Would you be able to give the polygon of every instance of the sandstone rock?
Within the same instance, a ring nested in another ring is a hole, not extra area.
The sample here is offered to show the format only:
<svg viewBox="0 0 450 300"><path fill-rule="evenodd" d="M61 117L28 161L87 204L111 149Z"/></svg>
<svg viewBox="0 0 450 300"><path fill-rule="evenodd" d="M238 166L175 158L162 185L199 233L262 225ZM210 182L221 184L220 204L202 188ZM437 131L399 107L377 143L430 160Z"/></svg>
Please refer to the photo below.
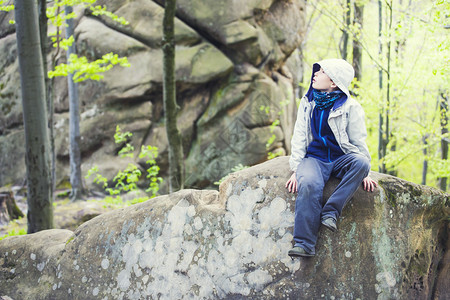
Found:
<svg viewBox="0 0 450 300"><path fill-rule="evenodd" d="M184 154L187 159L186 176L191 187L210 187L237 164L250 165L266 160L268 151L288 152L295 115L294 83L287 72L283 72L284 62L300 44L304 29L303 11L304 1L299 0L289 1L260 0L244 1L191 1L179 0L175 23L177 99L180 109L178 126L183 135ZM78 52L92 61L110 52L128 56L129 68L113 67L100 82L86 81L79 84L79 93L81 108L82 170L88 170L94 163L107 172L107 176L117 173L123 164L117 156L117 148L111 140L116 124L135 131L134 145L149 144L160 149L159 161L162 176L167 176L167 140L165 136L162 97L162 30L163 6L160 1L145 1L104 0L96 2L130 21L130 25L122 25L104 16L98 17L92 15L89 9L76 8L75 35ZM23 131L20 84L14 30L10 32L4 20L0 20L0 33L6 30L4 35L0 34L0 104L3 113L0 117L0 152L6 157L14 157L21 168L0 168L0 186L24 179L23 159L25 151L15 138L15 150L4 143L13 140L12 134ZM54 83L55 131L57 158L57 183L69 177L68 150L68 98L66 78L56 78ZM221 151L220 158L203 153L211 144ZM274 133L276 141L269 147L264 146ZM67 62L62 50L57 58L60 63ZM280 123L275 129L270 126L279 117ZM267 114L259 109L263 105L269 108ZM285 100L289 103L281 114L284 106L279 104ZM54 49L48 56L49 61L55 53ZM238 152L247 148L252 151ZM145 102L145 107L136 111ZM244 146L247 138L250 144Z"/></svg>
<svg viewBox="0 0 450 300"><path fill-rule="evenodd" d="M98 59L102 57L102 55L113 52L121 56L127 56L135 52L144 51L149 49L144 44L129 36L111 29L99 21L92 18L83 17L76 28L75 34L77 42L77 51L82 54L87 54L91 57ZM91 30L95 27L95 31ZM97 38L101 35L101 39Z"/></svg>
<svg viewBox="0 0 450 300"><path fill-rule="evenodd" d="M273 150L280 145L290 144L290 129L288 124L292 124L292 120L287 120L287 110L283 102L287 103L290 110L295 104L292 95L288 97L289 86L284 90L266 75L256 72L255 77L250 83L240 77L231 77L227 83L216 91L212 98L212 102L197 123L197 135L186 162L187 176L186 182L190 186L194 185L199 188L207 186L229 173L231 169L243 161L249 166L266 160L267 152ZM265 148L267 142L271 137L274 133L276 137L274 143L269 149ZM282 119L281 126L270 126L278 119Z"/></svg>
<svg viewBox="0 0 450 300"><path fill-rule="evenodd" d="M112 201L103 201L103 199L97 200L97 198L90 198L86 201L80 201L70 202L68 198L63 199L59 196L56 197L53 206L54 220L53 218L54 227L60 229L76 230L81 224L97 216L102 214L124 206L123 202L127 202L143 195L136 192L122 197L122 202L117 201L117 204ZM26 216L5 224L0 225L0 237L5 235L12 231L18 232L27 229L27 223ZM15 194L16 202L19 209L25 214L26 214L28 207L26 201L16 190ZM0 188L0 192L5 189L6 188ZM66 190L68 195L70 190ZM13 189L17 189L17 187L13 187ZM133 196L133 198L128 197Z"/></svg>
<svg viewBox="0 0 450 300"><path fill-rule="evenodd" d="M10 221L24 217L23 213L17 205L13 193L10 189L0 188L0 226L7 225Z"/></svg>
<svg viewBox="0 0 450 300"><path fill-rule="evenodd" d="M434 288L443 284L438 281L448 279L448 268L438 268L442 257L448 253L445 242L448 238L449 195L428 187L416 185L391 176L371 173L381 186L372 193L366 192L360 188L344 210L336 234L321 228L316 257L291 260L286 253L292 246L294 196L286 191L284 185L289 176L288 157L281 157L231 175L220 187L220 191L185 190L169 195L161 196L140 204L101 215L85 223L74 232L63 230L49 230L26 236L11 237L0 241L0 291L12 298L60 299L64 297L98 299L201 299L314 299L318 298L387 299L427 299L432 297ZM324 197L328 197L338 182L333 179L326 187ZM441 289L439 297L448 298L449 292Z"/></svg>
<svg viewBox="0 0 450 300"><path fill-rule="evenodd" d="M275 64L279 63L297 47L300 41L304 26L303 19L304 1L276 1L272 0L240 1L235 1L231 3L227 1L182 0L177 2L177 13L186 23L204 32L204 36L221 44L231 46L229 54L235 62L239 63L245 61L255 64L259 64L270 54L270 60Z"/></svg>
<svg viewBox="0 0 450 300"><path fill-rule="evenodd" d="M0 16L0 38L12 33L15 32L15 25L10 23L10 21L14 20L14 11L11 11L7 13L3 12L2 13Z"/></svg>
<svg viewBox="0 0 450 300"><path fill-rule="evenodd" d="M77 201L68 203L60 204L56 201L57 205L54 209L54 223L56 228L62 229L66 229L74 231L81 225L85 222L104 213L114 210L103 203L98 201L92 200L87 201Z"/></svg>
<svg viewBox="0 0 450 300"><path fill-rule="evenodd" d="M22 184L26 177L26 168L24 156L25 156L25 150L23 146L25 138L24 131L23 129L16 129L5 136L0 134L0 163L2 172L0 172L0 182L17 183Z"/></svg>
<svg viewBox="0 0 450 300"><path fill-rule="evenodd" d="M258 37L258 32L256 28L247 22L243 20L238 20L225 25L223 29L223 43L226 45L230 45L249 40L251 39L256 40Z"/></svg>
<svg viewBox="0 0 450 300"><path fill-rule="evenodd" d="M22 123L22 113L20 93L20 76L18 72L15 72L18 70L17 51L16 41L14 37L10 35L0 40L0 53L2 53L0 60L0 111L2 112L0 115L0 134L6 134L8 129L10 129Z"/></svg>
<svg viewBox="0 0 450 300"><path fill-rule="evenodd" d="M108 18L104 17L101 19L110 27L116 29L136 39L153 48L160 48L162 44L162 27L164 11L163 7L151 1L140 0L134 1L109 1L103 0L96 3L105 5L115 13L120 16L124 17L130 24L125 26L117 23ZM188 46L196 44L201 41L201 36L192 28L188 26L182 21L177 18L175 20L175 40L177 45L183 45Z"/></svg>

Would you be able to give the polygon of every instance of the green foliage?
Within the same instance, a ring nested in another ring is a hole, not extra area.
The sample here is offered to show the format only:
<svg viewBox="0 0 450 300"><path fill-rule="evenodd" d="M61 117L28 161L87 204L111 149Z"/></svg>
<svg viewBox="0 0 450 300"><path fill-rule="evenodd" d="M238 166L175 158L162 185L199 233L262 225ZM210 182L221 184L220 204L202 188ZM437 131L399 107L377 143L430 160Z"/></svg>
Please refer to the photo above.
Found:
<svg viewBox="0 0 450 300"><path fill-rule="evenodd" d="M104 78L103 73L109 70L116 65L128 68L129 64L126 57L119 57L117 54L109 53L90 63L85 56L79 57L75 54L71 54L68 60L68 64L61 64L55 67L55 69L48 72L49 78L60 76L67 76L72 73L74 82L81 82L88 79L97 81ZM110 18L114 21L127 26L128 23L125 19L116 15L111 12L107 11L106 6L94 6L96 0L57 0L47 7L47 16L50 24L57 28L56 32L49 33L53 43L53 47L67 50L75 41L74 37L62 38L59 32L59 28L63 26L67 26L66 21L77 16L75 12L66 15L64 11L65 6L81 6L90 10L91 14L95 16L105 16Z"/></svg>
<svg viewBox="0 0 450 300"><path fill-rule="evenodd" d="M9 12L14 10L14 5L12 4L7 4L13 1L9 0L0 0L0 12ZM15 21L13 20L9 20L10 25L11 24L15 24Z"/></svg>
<svg viewBox="0 0 450 300"><path fill-rule="evenodd" d="M270 106L266 106L262 105L260 107L260 111L262 111L266 113L268 116L270 113Z"/></svg>
<svg viewBox="0 0 450 300"><path fill-rule="evenodd" d="M136 184L142 174L138 167L135 164L129 163L126 169L119 171L117 175L114 177L113 181L116 182L115 188L107 188L106 191L113 195L118 195L124 192L128 192L133 191L138 189Z"/></svg>
<svg viewBox="0 0 450 300"><path fill-rule="evenodd" d="M130 144L128 142L130 137L131 138L132 137L132 133L128 132L122 133L119 126L117 124L116 129L116 131L114 135L114 139L116 144L121 144L126 143L126 144L118 153L120 157L134 157L133 150L134 152L134 147Z"/></svg>
<svg viewBox="0 0 450 300"><path fill-rule="evenodd" d="M74 12L65 16L64 9L65 6L69 6L73 7L80 6L89 10L93 16L105 16L118 23L123 25L127 25L130 23L123 18L124 17L119 17L113 13L107 10L106 6L95 6L96 0L58 0L51 3L53 4L47 7L47 16L52 25L57 27L61 26L65 26L65 21L68 19L74 18L77 16Z"/></svg>
<svg viewBox="0 0 450 300"><path fill-rule="evenodd" d="M57 196L61 198L61 200L56 201L52 203L52 204L54 208L60 206L68 204L70 201L69 196L70 198L70 191L64 192L65 195L63 199L62 197L64 196L61 194L60 194Z"/></svg>
<svg viewBox="0 0 450 300"><path fill-rule="evenodd" d="M47 7L47 11L46 13L49 20L50 24L56 27L66 26L65 21L76 17L76 13L72 12L71 14L65 15L64 10L64 6L81 6L90 10L90 13L95 16L105 16L118 23L123 25L127 25L130 23L122 17L120 17L109 11L108 11L106 6L99 5L95 6L94 5L97 0L57 0L52 2ZM0 0L0 11L9 12L15 9L13 4L7 4L13 2L10 0ZM59 43L58 39L54 36L58 35L55 33L51 33L52 39L54 43ZM14 20L10 20L9 23L14 24Z"/></svg>
<svg viewBox="0 0 450 300"><path fill-rule="evenodd" d="M88 62L87 57L79 57L75 54L71 54L69 58L69 64L61 64L55 67L55 71L49 71L48 74L49 78L60 76L68 76L69 73L74 75L72 79L76 82L79 82L90 79L93 80L101 80L104 76L100 74L106 72L114 66L118 64L123 67L127 67L130 66L126 57L119 58L117 54L110 53L103 55L103 57L93 62Z"/></svg>
<svg viewBox="0 0 450 300"><path fill-rule="evenodd" d="M89 6L89 8L91 11L92 15L97 16L104 16L108 17L114 21L123 25L128 25L129 23L125 18L121 17L119 17L113 13L107 10L106 6Z"/></svg>
<svg viewBox="0 0 450 300"><path fill-rule="evenodd" d="M149 197L137 197L139 198L135 198L131 200L130 205L132 205L144 202L150 199Z"/></svg>
<svg viewBox="0 0 450 300"><path fill-rule="evenodd" d="M6 4L12 2L9 0L0 0L0 11L9 12L13 10L14 10L14 5L12 4Z"/></svg>
<svg viewBox="0 0 450 300"><path fill-rule="evenodd" d="M249 168L248 166L245 166L241 164L239 164L231 168L231 172L225 176L223 177L218 181L214 182L215 185L219 185L224 181L225 181L228 176L232 173Z"/></svg>
<svg viewBox="0 0 450 300"><path fill-rule="evenodd" d="M71 45L75 42L75 40L73 36L71 36L67 39L61 39L59 40L59 44L57 43L58 39L57 37L52 37L53 45L53 47L60 47L66 51L68 50Z"/></svg>
<svg viewBox="0 0 450 300"><path fill-rule="evenodd" d="M450 13L450 3L442 0L411 2L393 2L392 13L392 26L389 27L389 8L386 1L381 1L383 14L381 38L378 37L378 14L365 14L363 27L347 26L344 21L345 3L328 0L307 2L308 24L315 24L309 28L306 46L303 50L305 65L310 67L315 62L325 58L340 57L340 51L342 31L346 31L362 45L363 55L362 80L351 88L366 112L367 141L372 158L372 169L377 171L380 164L385 163L388 170L397 170L397 176L416 183L422 183L423 162L428 162L427 185L436 186L438 177L449 176L450 170L450 162L441 158L441 140L449 137L441 132L441 116L437 103L442 98L449 99L449 88L448 84L450 43L448 25L448 17ZM390 133L383 131L383 137L390 139L387 149L387 154L382 160L378 159L379 128L380 114L384 117L388 114L390 121ZM365 11L378 12L378 2L364 1ZM388 45L390 48L390 69L389 74L390 98L387 102ZM303 85L308 87L312 68L306 67ZM378 81L379 70L383 71L383 85L381 90ZM349 48L347 60L352 61L352 52ZM380 40L383 52L379 55L379 42Z"/></svg>
<svg viewBox="0 0 450 300"><path fill-rule="evenodd" d="M87 179L91 177L93 175L95 176L93 180L94 183L102 186L102 188L106 189L107 185L108 187L107 178L98 173L99 171L98 166L93 166L90 170L89 168L87 175L84 177Z"/></svg>
<svg viewBox="0 0 450 300"><path fill-rule="evenodd" d="M110 196L104 199L105 202L112 205L117 205L123 203L121 195L128 193L137 191L138 189L137 184L141 178L142 172L138 165L130 162L124 170L120 170L117 175L112 179L116 186L112 187L108 187L108 179L100 174L99 171L98 166L95 166L90 169L85 177L87 179L94 175L93 182L102 186L102 187ZM131 201L132 204L142 202L157 196L160 185L164 180L158 176L160 169L156 163L156 159L158 155L158 148L156 147L143 145L138 156L141 159L146 159L146 164L148 168L146 171L146 177L149 182L146 192L150 193L150 197L139 197ZM114 137L115 143L121 146L121 148L118 153L120 157L124 158L126 157L135 158L134 147L129 143L132 133L128 132L122 132L119 126L116 126L116 131Z"/></svg>
<svg viewBox="0 0 450 300"><path fill-rule="evenodd" d="M284 112L285 107L289 104L289 96L286 100L280 102L281 109L277 113L277 119L274 120L269 127L271 135L267 142L266 143L266 149L269 150L273 143L275 142L276 138L274 131L281 123L280 121L280 117ZM274 153L270 151L268 151L268 155L267 158L269 160L279 156L283 154L282 150L278 150L278 151ZM270 106L260 106L260 111L262 111L269 115L271 114L271 111Z"/></svg>
<svg viewBox="0 0 450 300"><path fill-rule="evenodd" d="M152 197L156 196L159 189L159 185L163 182L162 178L157 176L161 168L156 164L156 159L158 155L158 148L153 146L143 146L141 147L141 151L138 158L146 158L146 164L150 167L146 170L147 172L147 177L150 181L148 189L146 189L146 192L151 193Z"/></svg>
<svg viewBox="0 0 450 300"><path fill-rule="evenodd" d="M282 155L284 154L283 150L279 149L281 150L275 151L277 152L273 152L269 151L268 154L268 155L267 159L270 160L277 157Z"/></svg>
<svg viewBox="0 0 450 300"><path fill-rule="evenodd" d="M2 240L6 238L12 236L25 235L27 234L27 230L26 228L22 228L17 230L13 229L9 231L8 232L8 233L2 236L0 236L0 240Z"/></svg>

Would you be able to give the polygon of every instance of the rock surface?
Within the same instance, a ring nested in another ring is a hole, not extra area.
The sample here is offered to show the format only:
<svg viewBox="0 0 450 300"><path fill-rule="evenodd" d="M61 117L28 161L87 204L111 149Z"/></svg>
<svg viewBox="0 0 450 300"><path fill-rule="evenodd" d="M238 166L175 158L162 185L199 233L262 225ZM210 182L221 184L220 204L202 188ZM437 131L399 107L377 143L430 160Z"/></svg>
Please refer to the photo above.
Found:
<svg viewBox="0 0 450 300"><path fill-rule="evenodd" d="M284 185L289 176L288 157L281 157L231 175L221 184L219 192L211 190L185 190L169 195L161 196L140 204L101 215L85 223L73 232L68 230L49 230L26 236L11 237L0 241L0 294L16 299L190 299L440 299L448 299L448 265L442 263L448 256L448 235L449 195L428 187L416 185L391 176L371 173L381 186L372 193L365 192L360 188L344 210L336 234L321 228L316 257L291 260L286 253L292 246L294 196L286 191ZM326 185L325 198L335 187L338 180L333 180Z"/></svg>
<svg viewBox="0 0 450 300"><path fill-rule="evenodd" d="M296 111L294 89L297 83L293 81L299 71L299 65L284 63L297 54L293 51L301 44L304 28L304 0L263 0L241 1L213 0L179 0L177 4L177 17L175 23L177 93L181 109L178 126L183 136L184 152L187 160L186 171L187 184L191 187L211 186L238 164L251 165L266 160L268 151L286 153L290 148L290 139ZM103 17L96 17L80 9L75 10L79 13L75 21L76 46L79 53L94 61L110 51L128 57L131 66L127 68L116 67L107 72L100 82L89 81L80 83L82 159L84 173L94 165L99 165L100 173L112 179L126 162L121 163L113 137L116 125L134 134L133 143L138 150L143 143L157 146L161 152L158 161L164 177L167 167L167 143L162 106L162 29L163 7L160 1L147 1L101 0L96 5L104 4L113 12L129 21L129 25L121 25ZM11 14L0 13L0 55L0 166L0 186L23 180L25 173L20 82L14 26L7 24ZM66 78L57 78L55 82L55 128L57 155L57 179L60 183L69 177L68 136L68 96ZM267 140L274 134L276 138L272 145L266 149ZM282 122L277 126L269 127L277 118ZM63 50L59 62L65 62ZM252 151L240 152L244 146Z"/></svg>

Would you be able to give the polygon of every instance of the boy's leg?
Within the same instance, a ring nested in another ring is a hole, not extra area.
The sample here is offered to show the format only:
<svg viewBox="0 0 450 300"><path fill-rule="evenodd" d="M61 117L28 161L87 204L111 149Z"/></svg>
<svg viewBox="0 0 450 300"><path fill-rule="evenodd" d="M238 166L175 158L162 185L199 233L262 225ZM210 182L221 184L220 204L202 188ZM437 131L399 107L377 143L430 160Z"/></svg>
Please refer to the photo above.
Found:
<svg viewBox="0 0 450 300"><path fill-rule="evenodd" d="M352 197L361 184L363 180L368 174L370 170L370 162L365 156L355 153L350 153L341 157L334 162L334 166L332 174L338 178L341 178L341 181L324 206L322 212L322 220L330 217L337 221L345 205Z"/></svg>
<svg viewBox="0 0 450 300"><path fill-rule="evenodd" d="M295 247L301 247L311 254L315 254L315 245L317 240L317 236L320 225L320 218L322 210L322 202L323 188L331 173L331 168L325 168L326 164L313 158L304 158L300 163L297 169L298 194L296 198L295 211L294 236Z"/></svg>

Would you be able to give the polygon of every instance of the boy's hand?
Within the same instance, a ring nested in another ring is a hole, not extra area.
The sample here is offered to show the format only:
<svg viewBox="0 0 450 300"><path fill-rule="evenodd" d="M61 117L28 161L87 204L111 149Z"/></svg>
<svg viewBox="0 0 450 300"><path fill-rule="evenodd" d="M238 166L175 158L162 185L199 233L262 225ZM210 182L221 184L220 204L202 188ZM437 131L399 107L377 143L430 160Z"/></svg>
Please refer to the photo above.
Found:
<svg viewBox="0 0 450 300"><path fill-rule="evenodd" d="M285 186L291 194L297 192L298 186L297 187L296 173L294 172L291 176L289 180L287 181Z"/></svg>
<svg viewBox="0 0 450 300"><path fill-rule="evenodd" d="M365 191L369 191L372 192L374 191L374 188L378 186L377 182L376 182L368 176L367 177L363 179L363 187Z"/></svg>

